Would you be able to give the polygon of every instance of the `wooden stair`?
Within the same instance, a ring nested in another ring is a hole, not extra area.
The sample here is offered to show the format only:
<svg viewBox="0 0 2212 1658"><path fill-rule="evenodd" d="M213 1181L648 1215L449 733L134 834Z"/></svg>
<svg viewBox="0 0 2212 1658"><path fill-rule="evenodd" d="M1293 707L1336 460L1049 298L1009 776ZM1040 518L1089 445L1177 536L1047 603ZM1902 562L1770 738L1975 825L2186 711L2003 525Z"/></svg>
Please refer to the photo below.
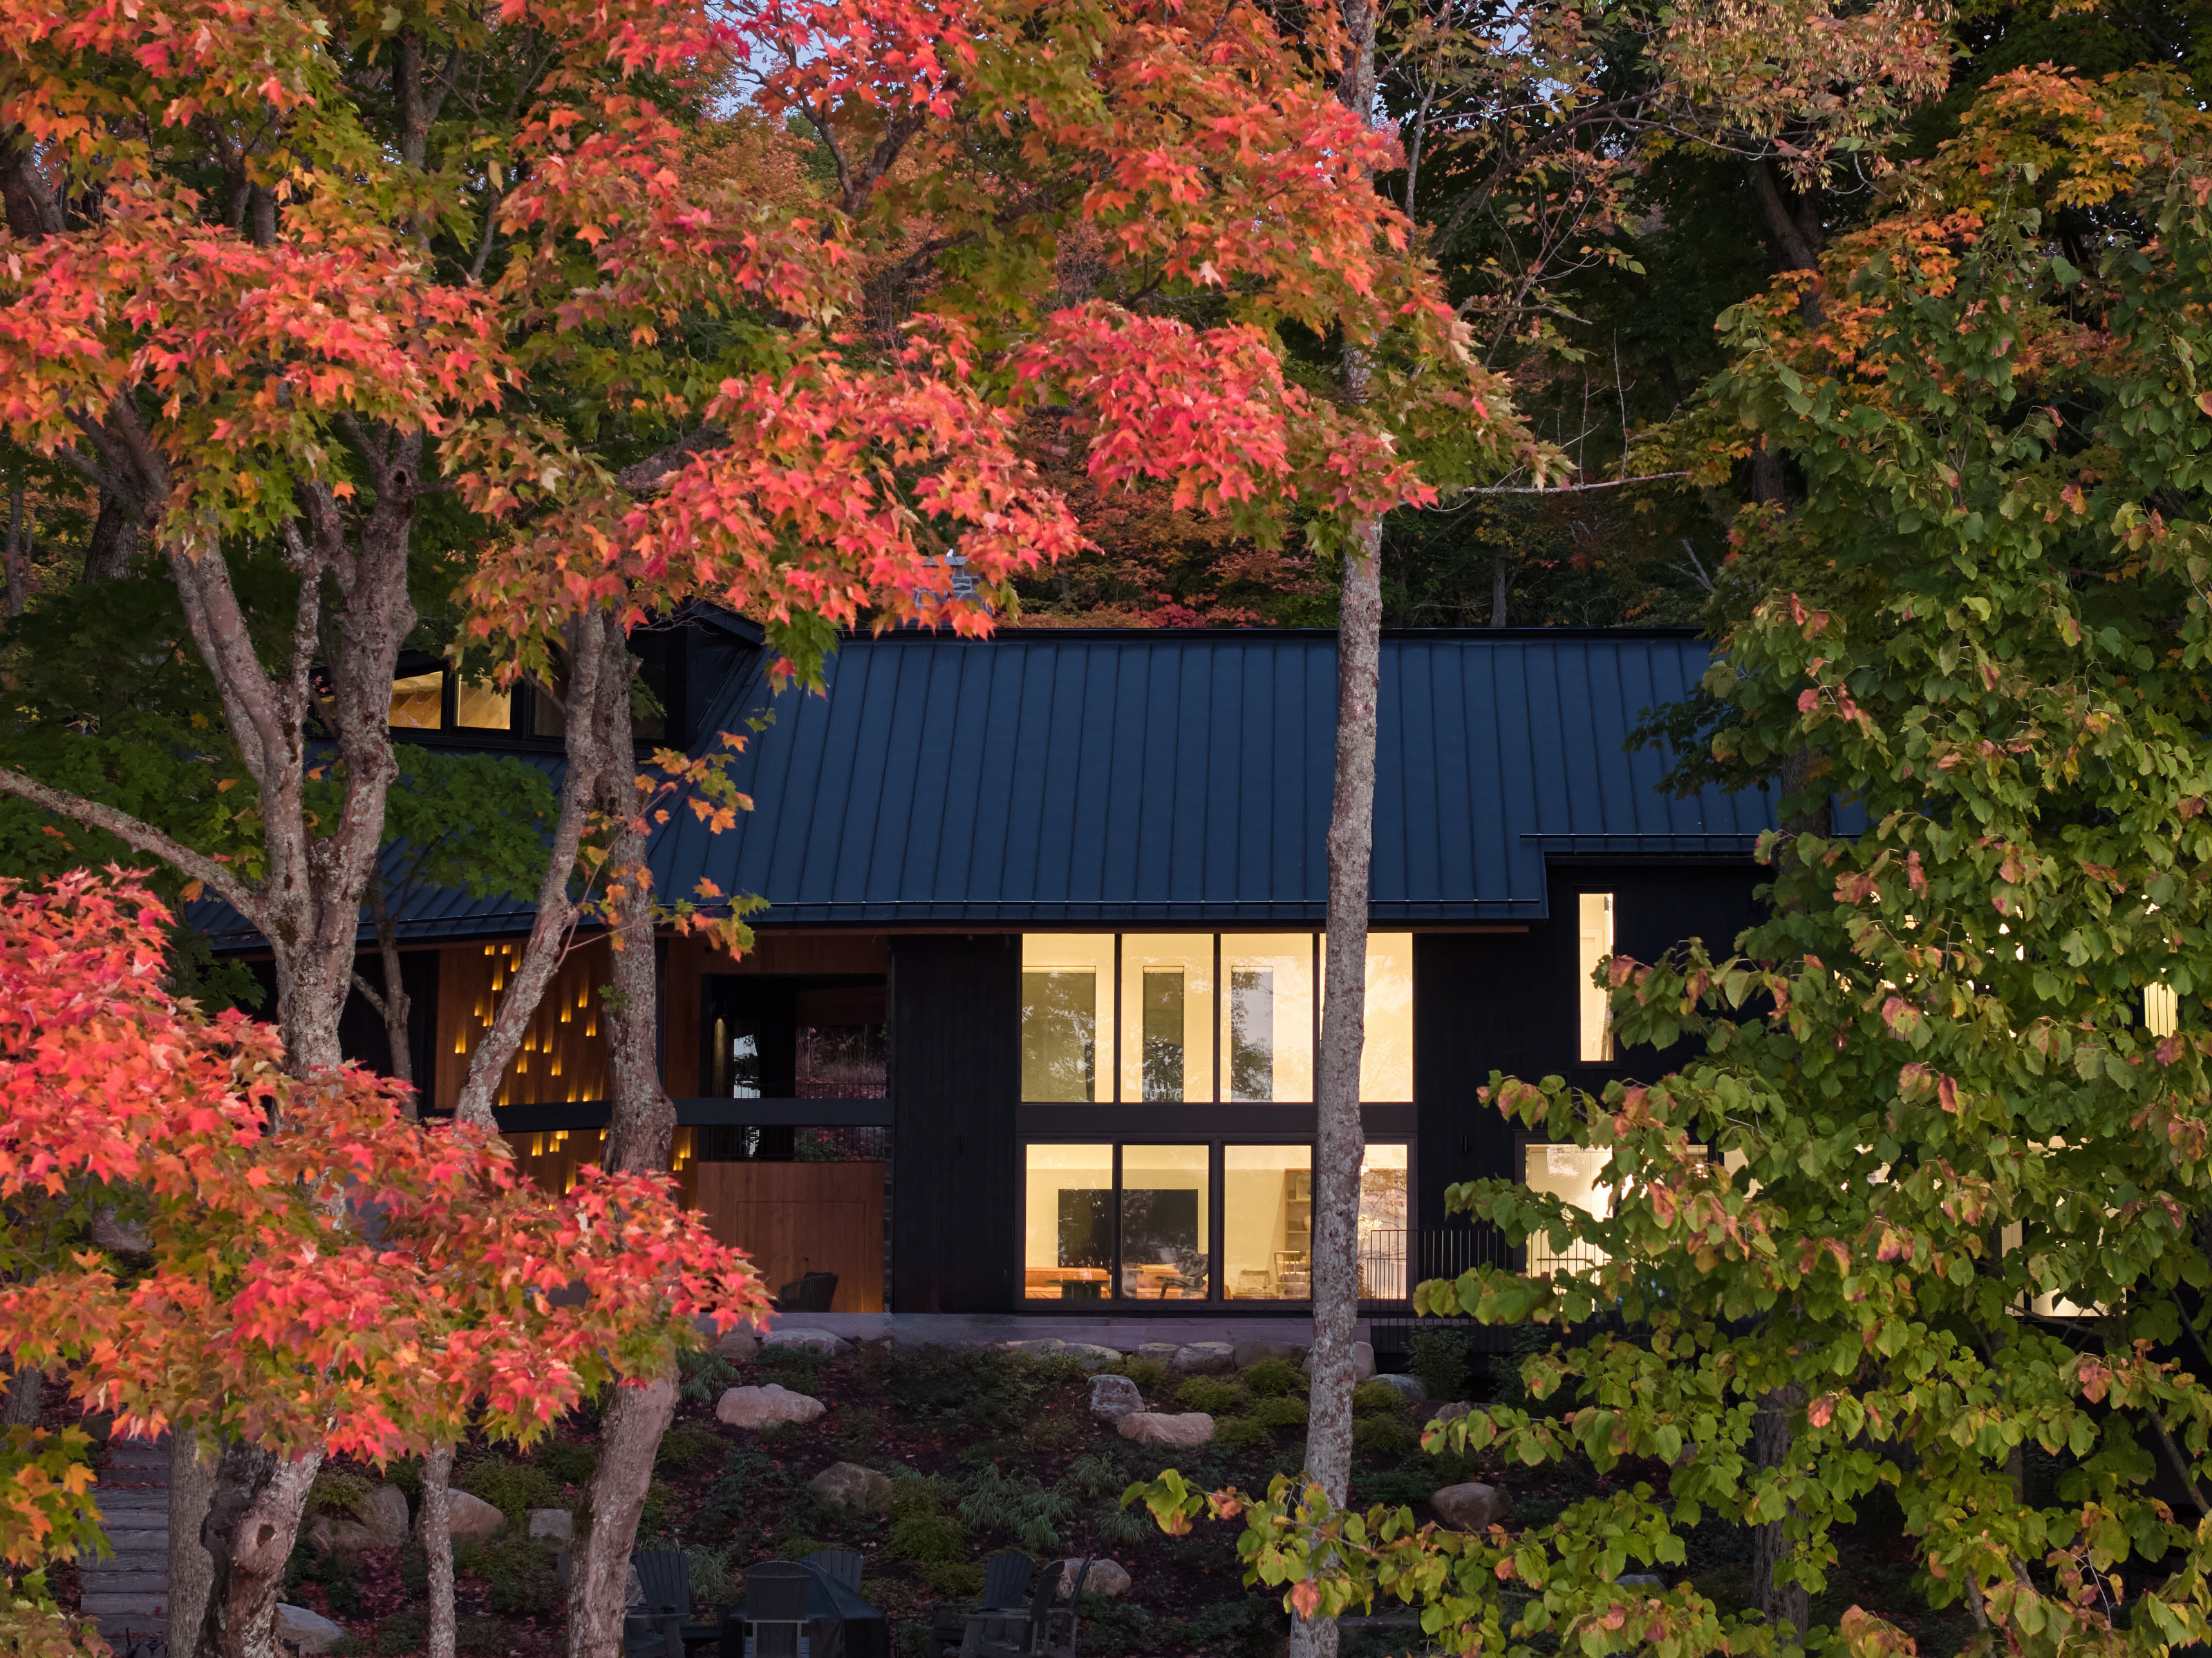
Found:
<svg viewBox="0 0 2212 1658"><path fill-rule="evenodd" d="M81 1562L81 1613L97 1626L118 1658L167 1658L169 1440L166 1436L156 1441L113 1439L108 1444L108 1460L95 1485L94 1497L113 1556L104 1560L84 1557Z"/></svg>

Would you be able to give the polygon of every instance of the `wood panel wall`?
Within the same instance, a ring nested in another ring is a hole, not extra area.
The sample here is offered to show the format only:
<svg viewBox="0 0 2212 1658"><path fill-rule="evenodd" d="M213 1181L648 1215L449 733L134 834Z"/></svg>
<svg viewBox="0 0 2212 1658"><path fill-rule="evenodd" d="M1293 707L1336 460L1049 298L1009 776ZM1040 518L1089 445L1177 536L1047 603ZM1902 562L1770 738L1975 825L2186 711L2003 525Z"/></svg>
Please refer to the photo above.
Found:
<svg viewBox="0 0 2212 1658"><path fill-rule="evenodd" d="M830 1309L840 1312L884 1311L883 1258L884 1166L881 1162L826 1163L717 1162L690 1165L696 1177L696 1201L720 1242L744 1249L754 1258L771 1293L809 1271L831 1272L839 1278Z"/></svg>
<svg viewBox="0 0 2212 1658"><path fill-rule="evenodd" d="M606 1099L609 1093L605 1040L599 1030L599 990L608 981L608 948L604 940L592 940L568 952L532 1017L522 1047L503 1078L495 1103L501 1106ZM466 1078L470 1057L489 1028L506 993L523 945L520 940L448 945L440 951L435 1102L441 1108L452 1108Z"/></svg>
<svg viewBox="0 0 2212 1658"><path fill-rule="evenodd" d="M665 962L664 1076L668 1092L678 1099L699 1095L703 979L710 975L879 975L890 972L889 941L884 935L842 932L781 933L759 932L755 948L740 958L732 958L696 937L683 936L668 939Z"/></svg>

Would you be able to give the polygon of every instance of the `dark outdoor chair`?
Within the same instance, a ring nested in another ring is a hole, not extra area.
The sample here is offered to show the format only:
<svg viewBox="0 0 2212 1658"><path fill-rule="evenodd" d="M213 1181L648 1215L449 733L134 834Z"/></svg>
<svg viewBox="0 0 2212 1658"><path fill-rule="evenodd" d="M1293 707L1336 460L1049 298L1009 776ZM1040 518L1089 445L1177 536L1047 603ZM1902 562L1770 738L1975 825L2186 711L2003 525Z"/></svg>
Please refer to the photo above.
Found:
<svg viewBox="0 0 2212 1658"><path fill-rule="evenodd" d="M624 1615L623 1658L683 1658L686 1648L684 1614L644 1612L633 1610Z"/></svg>
<svg viewBox="0 0 2212 1658"><path fill-rule="evenodd" d="M961 1658L1042 1658L1048 1653L1058 1658L1072 1658L1076 1629L1073 1610L1060 1611L1055 1607L1068 1562L1059 1559L1047 1564L1036 1575L1027 1610L985 1608L969 1616L960 1649ZM1075 1576L1079 1588L1091 1564L1086 1558Z"/></svg>
<svg viewBox="0 0 2212 1658"><path fill-rule="evenodd" d="M745 1569L746 1600L744 1619L753 1632L754 1658L799 1658L801 1639L806 1625L809 1591L816 1578L804 1565L787 1561L769 1561Z"/></svg>
<svg viewBox="0 0 2212 1658"><path fill-rule="evenodd" d="M836 1273L809 1271L799 1278L781 1286L775 1301L777 1310L786 1312L830 1312L839 1278Z"/></svg>
<svg viewBox="0 0 2212 1658"><path fill-rule="evenodd" d="M1067 1589L1066 1607L1058 1606L1059 1585L1056 1574L1053 1597L1043 1603L1045 1607L1036 1650L1043 1658L1074 1658L1079 1635L1079 1618L1076 1606L1096 1557L1085 1557L1076 1568Z"/></svg>
<svg viewBox="0 0 2212 1658"><path fill-rule="evenodd" d="M852 1550L833 1549L817 1552L808 1556L803 1564L827 1579L848 1589L858 1591L865 1563L863 1555Z"/></svg>
<svg viewBox="0 0 2212 1658"><path fill-rule="evenodd" d="M983 1563L983 1604L988 1606L1018 1606L1029 1592L1030 1573L1036 1570L1036 1563L1027 1556L1010 1549L1002 1554L995 1554Z"/></svg>
<svg viewBox="0 0 2212 1658"><path fill-rule="evenodd" d="M677 1612L688 1616L691 1606L688 1558L678 1550L641 1550L633 1552L632 1559L644 1592L644 1606L640 1609L650 1614Z"/></svg>

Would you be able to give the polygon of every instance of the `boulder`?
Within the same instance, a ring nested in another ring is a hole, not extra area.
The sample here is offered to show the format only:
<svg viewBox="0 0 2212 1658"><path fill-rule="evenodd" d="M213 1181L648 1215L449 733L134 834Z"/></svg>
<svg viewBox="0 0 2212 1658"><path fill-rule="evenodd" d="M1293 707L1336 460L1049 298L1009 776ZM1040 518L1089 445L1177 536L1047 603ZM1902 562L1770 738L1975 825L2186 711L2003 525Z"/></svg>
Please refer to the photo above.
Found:
<svg viewBox="0 0 2212 1658"><path fill-rule="evenodd" d="M754 1332L743 1329L736 1329L725 1333L716 1341L712 1351L715 1355L732 1363L750 1363L757 1358L761 1346L760 1339Z"/></svg>
<svg viewBox="0 0 2212 1658"><path fill-rule="evenodd" d="M1145 1406L1136 1384L1130 1377L1115 1374L1100 1374L1091 1377L1090 1410L1094 1418L1104 1422L1117 1422L1132 1414L1143 1412Z"/></svg>
<svg viewBox="0 0 2212 1658"><path fill-rule="evenodd" d="M1235 1343L1233 1350L1234 1364L1239 1371L1247 1370L1266 1358L1283 1358L1297 1364L1305 1357L1306 1349L1296 1343L1249 1340Z"/></svg>
<svg viewBox="0 0 2212 1658"><path fill-rule="evenodd" d="M1067 1345L1064 1340L1055 1338L1041 1338L1006 1341L1000 1345L1006 1350L1025 1351L1042 1356L1057 1356L1064 1352Z"/></svg>
<svg viewBox="0 0 2212 1658"><path fill-rule="evenodd" d="M1119 1563L1110 1558L1093 1558L1082 1583L1082 1593L1113 1598L1125 1594L1132 1586L1131 1574ZM1081 1570L1083 1563L1079 1558L1071 1558L1063 1563L1064 1570L1059 1587L1059 1599L1068 1600L1074 1587L1075 1574Z"/></svg>
<svg viewBox="0 0 2212 1658"><path fill-rule="evenodd" d="M406 1543L410 1527L406 1495L392 1485L379 1485L354 1515L319 1515L309 1524L306 1535L315 1547L350 1555L368 1549L401 1547Z"/></svg>
<svg viewBox="0 0 2212 1658"><path fill-rule="evenodd" d="M887 1515L891 1507L892 1481L887 1475L854 1463L839 1462L823 1471L809 1482L810 1491L824 1507L867 1515Z"/></svg>
<svg viewBox="0 0 2212 1658"><path fill-rule="evenodd" d="M727 1388L717 1403L716 1418L728 1425L758 1430L787 1422L804 1424L823 1416L826 1407L818 1399L785 1388L779 1383Z"/></svg>
<svg viewBox="0 0 2212 1658"><path fill-rule="evenodd" d="M817 1328L793 1327L772 1330L763 1338L763 1345L767 1348L786 1347L804 1349L831 1358L851 1350L851 1345L830 1331Z"/></svg>
<svg viewBox="0 0 2212 1658"><path fill-rule="evenodd" d="M566 1544L574 1540L574 1515L569 1510L562 1509L538 1509L527 1511L527 1534L530 1539Z"/></svg>
<svg viewBox="0 0 2212 1658"><path fill-rule="evenodd" d="M1354 1383L1371 1379L1376 1374L1376 1363L1371 1343L1356 1341L1353 1345ZM1301 1367L1305 1374L1311 1375L1313 1368L1313 1358L1310 1351Z"/></svg>
<svg viewBox="0 0 2212 1658"><path fill-rule="evenodd" d="M277 1640L304 1654L322 1654L349 1634L343 1626L308 1609L281 1604L276 1608L275 1631Z"/></svg>
<svg viewBox="0 0 2212 1658"><path fill-rule="evenodd" d="M1136 1412L1121 1418L1118 1426L1121 1435L1139 1443L1186 1449L1206 1443L1214 1437L1213 1417L1204 1412L1170 1413Z"/></svg>
<svg viewBox="0 0 2212 1658"><path fill-rule="evenodd" d="M1120 1363L1124 1357L1117 1349L1093 1344L1071 1343L1066 1345L1062 1356L1074 1362L1087 1373Z"/></svg>
<svg viewBox="0 0 2212 1658"><path fill-rule="evenodd" d="M1445 1525L1462 1531L1476 1532L1501 1522L1513 1508L1510 1495L1492 1485L1475 1481L1438 1489L1431 1497L1431 1506Z"/></svg>
<svg viewBox="0 0 2212 1658"><path fill-rule="evenodd" d="M1206 1342L1184 1345L1178 1348L1168 1367L1171 1375L1226 1375L1235 1370L1234 1345L1225 1342Z"/></svg>
<svg viewBox="0 0 2212 1658"><path fill-rule="evenodd" d="M1173 1343L1152 1342L1140 1345L1136 1350L1134 1357L1158 1363L1164 1367L1170 1367L1180 1349L1180 1345Z"/></svg>
<svg viewBox="0 0 2212 1658"><path fill-rule="evenodd" d="M507 1516L493 1504L463 1491L451 1491L448 1494L449 1531L453 1542L489 1540L504 1529Z"/></svg>
<svg viewBox="0 0 2212 1658"><path fill-rule="evenodd" d="M1418 1404L1426 1400L1425 1386L1417 1378L1408 1375L1392 1373L1380 1373L1373 1380L1395 1389L1407 1404Z"/></svg>
<svg viewBox="0 0 2212 1658"><path fill-rule="evenodd" d="M1439 1405L1426 1413L1430 1421L1445 1423L1460 1420L1472 1414L1477 1407L1469 1402L1455 1401Z"/></svg>
<svg viewBox="0 0 2212 1658"><path fill-rule="evenodd" d="M1625 1573L1616 1576L1613 1582L1616 1586L1649 1588L1656 1593L1663 1593L1666 1588L1663 1578L1656 1574L1635 1573Z"/></svg>

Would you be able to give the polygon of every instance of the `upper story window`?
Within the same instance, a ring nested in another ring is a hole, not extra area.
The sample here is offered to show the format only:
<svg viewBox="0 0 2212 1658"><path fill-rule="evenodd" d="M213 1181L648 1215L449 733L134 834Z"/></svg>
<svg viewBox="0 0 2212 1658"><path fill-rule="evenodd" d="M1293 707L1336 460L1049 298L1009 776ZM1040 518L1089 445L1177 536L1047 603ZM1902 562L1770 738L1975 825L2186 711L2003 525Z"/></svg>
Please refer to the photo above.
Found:
<svg viewBox="0 0 2212 1658"><path fill-rule="evenodd" d="M1022 1098L1029 1102L1310 1102L1321 1003L1316 987L1322 940L1313 933L1025 934L1022 979ZM1412 1099L1412 934L1370 935L1361 1097L1372 1102Z"/></svg>
<svg viewBox="0 0 2212 1658"><path fill-rule="evenodd" d="M446 669L437 668L400 676L392 682L387 724L393 729L431 731L469 731L532 733L526 714L519 720L520 706L532 699L528 688L509 689L489 681L465 679Z"/></svg>
<svg viewBox="0 0 2212 1658"><path fill-rule="evenodd" d="M1606 1063L1613 1060L1614 1052L1607 992L1593 981L1599 965L1614 952L1614 894L1587 891L1579 895L1577 966L1579 1018L1577 1059L1584 1063Z"/></svg>

